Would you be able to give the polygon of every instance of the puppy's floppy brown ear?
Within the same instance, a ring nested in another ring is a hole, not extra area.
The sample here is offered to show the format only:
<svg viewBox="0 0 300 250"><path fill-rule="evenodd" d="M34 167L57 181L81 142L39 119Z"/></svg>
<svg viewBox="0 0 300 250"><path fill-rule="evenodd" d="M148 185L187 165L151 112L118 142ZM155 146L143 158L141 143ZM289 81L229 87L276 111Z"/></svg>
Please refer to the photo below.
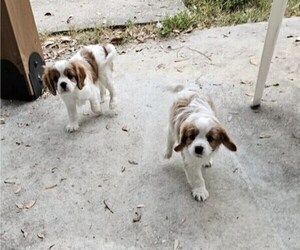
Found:
<svg viewBox="0 0 300 250"><path fill-rule="evenodd" d="M236 146L229 136L228 135L225 129L224 128L220 128L220 137L222 142L224 146L228 148L229 150L233 151L237 151L237 147Z"/></svg>
<svg viewBox="0 0 300 250"><path fill-rule="evenodd" d="M86 77L86 75L84 67L80 64L76 62L71 63L72 65L73 70L75 73L75 77L77 84L78 88L81 90L84 86L84 81Z"/></svg>
<svg viewBox="0 0 300 250"><path fill-rule="evenodd" d="M199 133L199 131L197 127L190 123L184 123L181 125L180 138L179 142L174 148L174 150L177 152L182 151L184 147L190 144L195 138Z"/></svg>
<svg viewBox="0 0 300 250"><path fill-rule="evenodd" d="M46 86L52 95L56 96L56 90L57 80L59 76L59 72L52 67L50 66L46 66L44 71L43 78L42 76L44 86Z"/></svg>

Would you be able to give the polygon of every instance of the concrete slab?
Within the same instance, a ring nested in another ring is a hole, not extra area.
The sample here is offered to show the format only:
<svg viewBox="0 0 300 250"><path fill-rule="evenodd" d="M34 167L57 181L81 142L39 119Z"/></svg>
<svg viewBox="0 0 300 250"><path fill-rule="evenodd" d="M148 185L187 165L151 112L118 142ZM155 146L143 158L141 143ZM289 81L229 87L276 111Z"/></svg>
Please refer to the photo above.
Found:
<svg viewBox="0 0 300 250"><path fill-rule="evenodd" d="M267 23L262 23L195 31L178 39L129 46L128 51L117 58L115 65L115 81L119 97L118 116L110 115L108 111L103 117L82 116L80 132L67 134L63 129L67 121L65 108L60 98L51 96L31 103L2 101L2 112L7 113L5 124L1 125L1 249L88 249L173 249L175 241L181 249L300 249L300 219L300 166L299 61L300 55L299 44L294 41L299 34L300 17L284 20L267 84L262 107L258 112L251 111L250 105L258 68L253 62L260 60ZM220 116L238 146L238 153L231 153L222 148L215 159L214 166L204 173L210 196L206 202L200 203L193 200L183 171L181 158L177 155L169 161L162 159L164 148L168 112L173 96L166 88L177 84L199 87L214 97ZM36 199L35 205L29 209L18 209L14 203L26 203ZM14 180L20 184L4 184L6 178ZM133 223L137 212L141 215L141 221ZM113 212L105 209L104 200ZM44 234L44 239L38 238L37 233ZM25 239L21 229L29 234ZM128 132L122 130L122 126L127 126ZM20 185L21 191L14 194ZM268 135L261 140L260 135ZM136 207L143 203L143 208ZM128 162L133 160L137 165Z"/></svg>
<svg viewBox="0 0 300 250"><path fill-rule="evenodd" d="M39 32L52 32L69 30L70 27L81 28L87 28L105 25L124 25L129 20L130 20L136 23L146 23L160 20L166 15L172 15L185 8L181 0L156 0L152 1L148 0L141 1L137 0L120 0L116 1L96 0L81 0L77 1L71 0L30 0L32 6L33 12L37 26ZM68 23L68 18L72 16Z"/></svg>

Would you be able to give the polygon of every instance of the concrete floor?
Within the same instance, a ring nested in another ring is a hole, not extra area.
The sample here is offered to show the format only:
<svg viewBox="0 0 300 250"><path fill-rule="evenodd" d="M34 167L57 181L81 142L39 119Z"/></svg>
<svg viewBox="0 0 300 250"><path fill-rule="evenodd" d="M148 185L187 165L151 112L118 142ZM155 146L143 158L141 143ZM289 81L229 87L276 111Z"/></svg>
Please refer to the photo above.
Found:
<svg viewBox="0 0 300 250"><path fill-rule="evenodd" d="M295 41L299 34L300 18L291 18L284 21L279 37L261 108L255 112L249 108L256 78L266 30L266 23L262 23L195 31L175 39L129 46L126 51L117 58L115 64L115 82L119 97L118 116L108 113L101 117L81 115L81 130L69 135L63 130L67 120L65 107L60 99L52 96L29 103L2 101L2 115L6 121L1 126L1 249L231 249L300 249L300 155L300 107L299 103L300 89L299 81L300 43ZM221 148L211 169L207 169L204 174L210 196L206 202L200 203L193 200L181 164L181 158L177 155L169 161L163 159L168 112L173 96L166 88L178 84L199 87L213 96L220 113L220 117L237 144L238 151L233 153ZM26 203L31 209L18 209L16 204ZM140 222L132 223L137 214L141 216ZM105 209L104 200L111 210ZM126 125L128 132L121 130ZM211 60L201 54L206 54ZM37 202L32 206L32 200Z"/></svg>
<svg viewBox="0 0 300 250"><path fill-rule="evenodd" d="M172 15L185 8L183 2L179 0L107 0L59 0L30 0L38 31L41 32L50 32L65 31L71 28L89 28L97 26L118 25L124 25L129 20L135 23L145 23L158 21L167 15ZM73 17L70 20L69 17Z"/></svg>

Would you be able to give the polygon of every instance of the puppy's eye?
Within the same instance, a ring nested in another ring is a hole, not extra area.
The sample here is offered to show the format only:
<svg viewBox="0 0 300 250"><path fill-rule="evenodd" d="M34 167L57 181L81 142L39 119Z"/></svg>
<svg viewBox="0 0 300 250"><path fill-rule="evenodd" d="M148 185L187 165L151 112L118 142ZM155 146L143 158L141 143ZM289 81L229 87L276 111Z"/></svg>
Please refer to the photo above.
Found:
<svg viewBox="0 0 300 250"><path fill-rule="evenodd" d="M68 79L72 80L71 79L75 76L73 74L69 73L67 75Z"/></svg>
<svg viewBox="0 0 300 250"><path fill-rule="evenodd" d="M194 140L195 139L195 135L191 135L188 137L192 140Z"/></svg>
<svg viewBox="0 0 300 250"><path fill-rule="evenodd" d="M211 136L207 136L208 143L209 142L211 142L215 139Z"/></svg>

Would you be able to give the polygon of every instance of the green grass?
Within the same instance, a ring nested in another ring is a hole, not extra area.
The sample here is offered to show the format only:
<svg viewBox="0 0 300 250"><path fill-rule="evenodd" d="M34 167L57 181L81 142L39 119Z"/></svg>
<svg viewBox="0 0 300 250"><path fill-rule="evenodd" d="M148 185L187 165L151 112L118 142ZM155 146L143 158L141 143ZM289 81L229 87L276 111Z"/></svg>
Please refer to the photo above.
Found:
<svg viewBox="0 0 300 250"><path fill-rule="evenodd" d="M182 11L173 16L169 16L165 17L162 21L162 26L159 30L160 35L162 36L166 36L172 32L176 31L179 32L192 28L196 23L196 16L195 14L188 11Z"/></svg>
<svg viewBox="0 0 300 250"><path fill-rule="evenodd" d="M171 34L178 30L181 31L187 30L196 25L202 27L233 25L250 22L258 22L267 20L269 16L271 8L271 0L184 0L184 2L189 11L181 12L173 16L167 16L162 22L162 28L160 29L160 33L163 37ZM300 16L300 0L289 0L286 11L285 17L296 16Z"/></svg>

